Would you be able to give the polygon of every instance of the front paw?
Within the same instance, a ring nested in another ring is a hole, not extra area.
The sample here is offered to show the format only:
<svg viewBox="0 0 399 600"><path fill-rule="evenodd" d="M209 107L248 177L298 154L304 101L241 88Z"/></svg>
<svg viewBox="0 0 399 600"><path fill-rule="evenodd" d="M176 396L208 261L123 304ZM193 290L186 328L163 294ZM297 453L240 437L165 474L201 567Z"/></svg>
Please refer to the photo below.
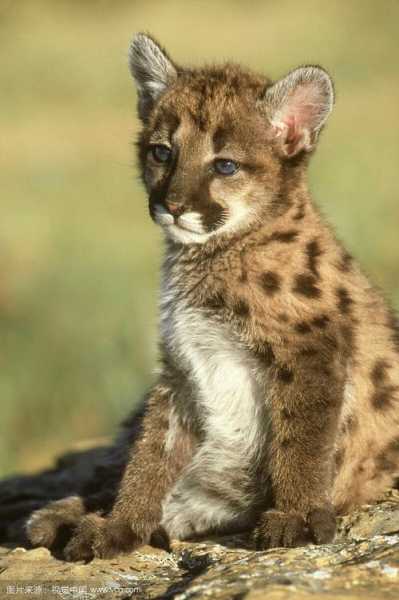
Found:
<svg viewBox="0 0 399 600"><path fill-rule="evenodd" d="M336 528L336 517L334 509L329 506L323 507L315 508L309 512L307 518L308 528L314 543L319 544L324 544L331 543L334 539Z"/></svg>
<svg viewBox="0 0 399 600"><path fill-rule="evenodd" d="M84 504L81 498L77 496L72 496L51 502L46 506L32 513L25 526L27 537L33 546L43 546L50 548L65 544L64 539L68 537L68 533L73 529L82 517L85 511Z"/></svg>
<svg viewBox="0 0 399 600"><path fill-rule="evenodd" d="M306 523L302 516L298 513L287 513L275 510L271 510L263 513L253 535L257 550L279 547L293 547L303 545L306 541Z"/></svg>
<svg viewBox="0 0 399 600"><path fill-rule="evenodd" d="M259 550L278 547L296 547L312 542L318 544L324 544L332 542L335 534L336 524L335 514L332 508L328 507L311 509L305 516L297 512L284 512L275 510L271 510L263 513L253 535L256 546Z"/></svg>
<svg viewBox="0 0 399 600"><path fill-rule="evenodd" d="M76 528L72 537L65 548L64 553L66 559L70 561L75 561L82 560L86 561L96 558L112 558L119 554L130 552L148 541L147 536L139 535L135 533L132 525L126 520L111 518L104 518L94 513L83 517Z"/></svg>

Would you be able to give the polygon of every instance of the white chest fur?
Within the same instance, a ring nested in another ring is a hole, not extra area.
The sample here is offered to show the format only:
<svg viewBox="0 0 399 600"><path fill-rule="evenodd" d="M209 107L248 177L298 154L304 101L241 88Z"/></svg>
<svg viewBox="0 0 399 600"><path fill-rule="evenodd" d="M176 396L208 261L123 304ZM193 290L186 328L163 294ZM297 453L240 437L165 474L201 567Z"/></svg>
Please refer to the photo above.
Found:
<svg viewBox="0 0 399 600"><path fill-rule="evenodd" d="M229 449L250 461L256 448L259 448L259 437L265 429L266 402L264 384L264 373L260 375L258 362L238 340L227 324L221 323L217 318L209 316L204 310L190 307L183 301L165 303L161 311L161 335L166 346L173 355L177 364L181 364L192 379L196 393L196 398L187 400L197 402L197 411L203 418L206 438L220 444L220 448ZM168 290L168 301L173 297L173 290Z"/></svg>

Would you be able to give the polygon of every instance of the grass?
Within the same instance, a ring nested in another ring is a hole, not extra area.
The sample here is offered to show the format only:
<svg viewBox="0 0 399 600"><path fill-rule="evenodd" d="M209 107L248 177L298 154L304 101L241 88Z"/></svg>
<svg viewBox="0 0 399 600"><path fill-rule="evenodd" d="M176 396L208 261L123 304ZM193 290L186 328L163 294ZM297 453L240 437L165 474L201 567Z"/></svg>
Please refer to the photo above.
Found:
<svg viewBox="0 0 399 600"><path fill-rule="evenodd" d="M145 196L138 181L132 144L139 128L135 115L135 96L126 65L127 45L133 32L146 29L156 35L178 61L194 64L233 58L276 78L298 64L320 63L332 73L337 85L337 106L311 167L310 182L315 197L346 243L373 278L399 305L399 223L397 166L399 162L397 111L399 95L397 27L399 6L395 0L302 1L288 0L245 3L237 0L203 1L145 1L0 0L0 71L2 75L0 107L0 399L0 474L42 468L73 441L110 433L151 381L156 355L157 288L161 246L160 233L148 219Z"/></svg>

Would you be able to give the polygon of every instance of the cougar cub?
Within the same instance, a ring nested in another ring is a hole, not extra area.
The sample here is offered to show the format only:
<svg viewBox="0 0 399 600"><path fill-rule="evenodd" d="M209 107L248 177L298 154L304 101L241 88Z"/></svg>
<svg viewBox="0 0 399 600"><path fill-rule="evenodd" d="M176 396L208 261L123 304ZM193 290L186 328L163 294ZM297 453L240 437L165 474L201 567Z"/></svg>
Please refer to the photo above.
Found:
<svg viewBox="0 0 399 600"><path fill-rule="evenodd" d="M316 66L302 66L275 82L233 64L198 69L182 68L174 63L153 38L138 33L130 49L130 67L138 89L138 110L143 126L138 145L142 177L148 193L150 217L164 230L166 251L163 265L160 306L161 374L147 398L116 498L110 510L85 513L83 499L75 497L62 500L34 513L27 526L31 542L51 545L61 524L71 525L73 533L64 553L71 559L113 555L149 541L153 533L183 539L207 533L251 529L259 548L330 542L334 537L335 515L377 498L394 481L399 469L399 327L393 312L337 240L311 200L307 185L307 164L334 103L333 85L327 72Z"/></svg>

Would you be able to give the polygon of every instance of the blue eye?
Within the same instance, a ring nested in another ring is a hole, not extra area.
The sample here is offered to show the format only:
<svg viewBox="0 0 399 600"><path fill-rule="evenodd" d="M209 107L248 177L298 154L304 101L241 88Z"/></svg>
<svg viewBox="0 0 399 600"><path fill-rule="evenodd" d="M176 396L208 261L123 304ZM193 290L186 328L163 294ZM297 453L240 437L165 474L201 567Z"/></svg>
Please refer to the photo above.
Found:
<svg viewBox="0 0 399 600"><path fill-rule="evenodd" d="M172 153L170 148L168 146L161 144L156 144L152 146L151 147L151 152L153 157L155 161L161 163L165 163L169 161Z"/></svg>
<svg viewBox="0 0 399 600"><path fill-rule="evenodd" d="M222 175L228 176L233 174L237 172L239 168L239 164L233 160L227 159L216 159L214 163L214 167L216 172Z"/></svg>

